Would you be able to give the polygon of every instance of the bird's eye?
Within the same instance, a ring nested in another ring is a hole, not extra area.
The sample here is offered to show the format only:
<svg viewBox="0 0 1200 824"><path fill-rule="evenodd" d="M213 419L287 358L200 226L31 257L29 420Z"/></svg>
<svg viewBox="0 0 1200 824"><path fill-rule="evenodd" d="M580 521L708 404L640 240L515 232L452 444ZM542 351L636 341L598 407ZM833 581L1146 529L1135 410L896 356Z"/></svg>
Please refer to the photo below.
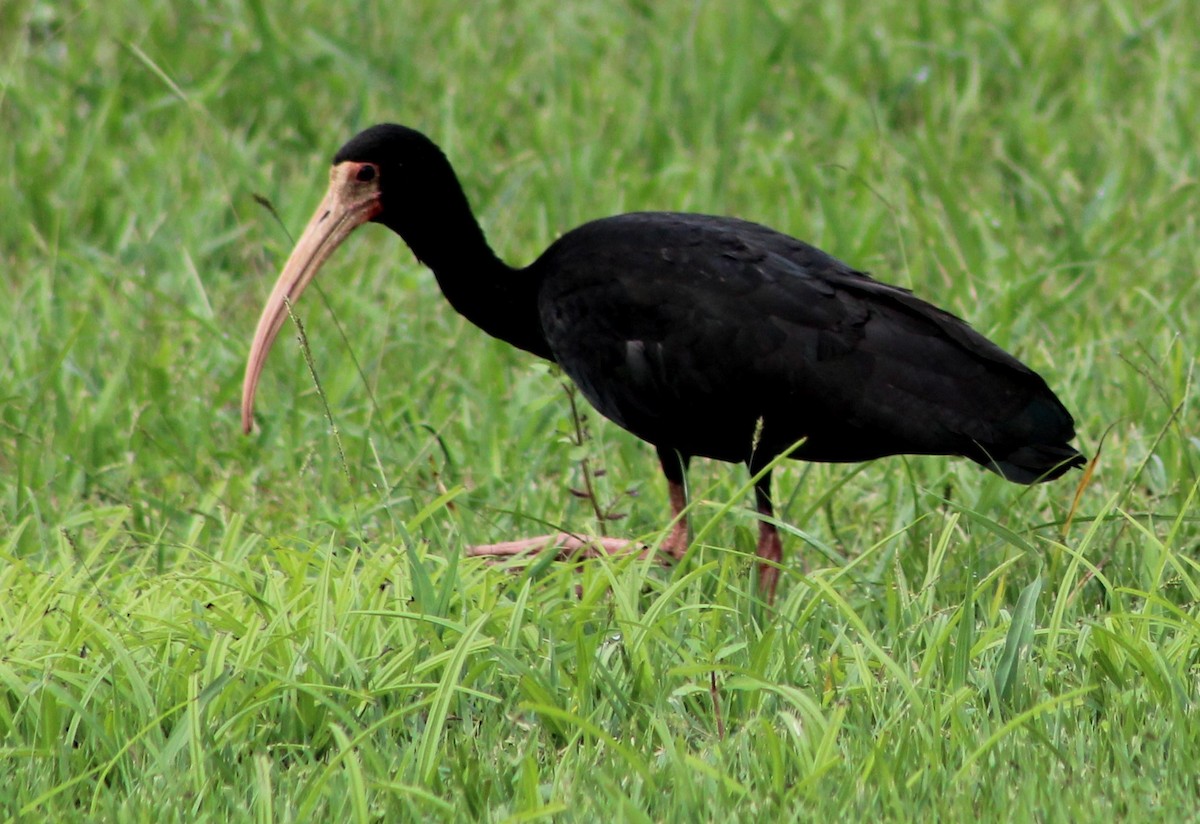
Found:
<svg viewBox="0 0 1200 824"><path fill-rule="evenodd" d="M360 182L369 182L375 179L376 173L376 168L370 164L363 164L358 170L356 174L356 179Z"/></svg>

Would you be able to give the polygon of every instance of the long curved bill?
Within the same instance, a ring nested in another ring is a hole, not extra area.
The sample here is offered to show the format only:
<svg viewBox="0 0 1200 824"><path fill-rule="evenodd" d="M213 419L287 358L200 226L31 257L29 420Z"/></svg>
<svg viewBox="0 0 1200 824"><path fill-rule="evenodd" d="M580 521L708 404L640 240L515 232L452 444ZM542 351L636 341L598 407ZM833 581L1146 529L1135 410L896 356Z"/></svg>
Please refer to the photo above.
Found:
<svg viewBox="0 0 1200 824"><path fill-rule="evenodd" d="M242 429L247 434L253 429L253 405L259 379L270 349L289 314L289 304L294 304L332 253L355 228L377 216L382 210L378 168L371 163L344 162L332 167L328 191L290 255L265 305L252 341L244 378L241 409Z"/></svg>

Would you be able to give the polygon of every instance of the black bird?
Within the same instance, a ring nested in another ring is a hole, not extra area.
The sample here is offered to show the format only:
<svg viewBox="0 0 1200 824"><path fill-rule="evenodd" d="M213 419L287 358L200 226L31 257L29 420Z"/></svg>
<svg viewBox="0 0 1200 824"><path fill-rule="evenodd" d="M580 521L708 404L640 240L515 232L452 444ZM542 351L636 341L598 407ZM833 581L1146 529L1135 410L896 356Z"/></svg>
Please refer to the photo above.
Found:
<svg viewBox="0 0 1200 824"><path fill-rule="evenodd" d="M811 461L851 462L904 453L964 456L1016 483L1030 484L1056 478L1085 460L1068 442L1075 436L1073 418L1040 376L954 316L897 287L882 283L801 241L758 224L732 218L669 212L632 213L591 221L563 235L527 268L511 268L492 252L445 154L420 131L385 123L365 130L346 143L334 156L329 189L286 264L263 311L251 348L243 386L242 425L251 431L255 390L268 351L294 302L332 252L358 225L371 220L393 229L432 271L451 306L487 333L560 366L601 414L656 447L668 484L675 525L661 547L678 559L688 547L683 476L693 455L746 464L757 475L779 455ZM760 590L773 599L783 549L772 518L769 470L755 484L759 525ZM596 540L560 535L474 548L472 554L512 554L551 544L564 551L590 547ZM620 550L626 541L599 540L606 551Z"/></svg>

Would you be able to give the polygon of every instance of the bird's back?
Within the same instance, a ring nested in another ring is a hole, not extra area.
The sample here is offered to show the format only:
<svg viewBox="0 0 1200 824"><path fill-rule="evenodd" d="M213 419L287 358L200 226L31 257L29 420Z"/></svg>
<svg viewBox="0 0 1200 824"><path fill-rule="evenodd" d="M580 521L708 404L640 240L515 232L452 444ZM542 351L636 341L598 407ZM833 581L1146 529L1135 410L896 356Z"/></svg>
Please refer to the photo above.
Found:
<svg viewBox="0 0 1200 824"><path fill-rule="evenodd" d="M672 213L636 213L590 222L563 236L530 268L540 278L539 313L547 341L557 361L603 414L647 441L685 453L742 462L757 450L770 457L805 439L793 457L823 461L855 461L901 453L965 455L1019 483L1054 477L1083 458L1066 443L1075 435L1071 416L1038 375L951 315L898 288L879 282L809 245L761 225L728 218Z"/></svg>

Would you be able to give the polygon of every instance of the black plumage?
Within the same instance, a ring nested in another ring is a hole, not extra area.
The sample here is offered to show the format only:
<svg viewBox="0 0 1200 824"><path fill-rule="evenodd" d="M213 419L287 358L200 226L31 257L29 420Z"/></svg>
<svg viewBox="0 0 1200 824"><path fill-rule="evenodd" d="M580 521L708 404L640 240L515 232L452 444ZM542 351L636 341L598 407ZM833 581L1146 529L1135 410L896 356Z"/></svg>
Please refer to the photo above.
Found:
<svg viewBox="0 0 1200 824"><path fill-rule="evenodd" d="M426 136L405 127L381 124L356 136L336 154L330 192L290 260L263 315L248 367L243 409L246 429L262 360L283 319L283 294L294 300L335 246L359 223L371 220L390 226L433 271L447 300L487 333L558 364L603 415L656 447L669 482L675 515L683 509L682 474L693 455L746 463L754 473L791 448L789 457L815 461L860 461L896 454L964 455L1010 480L1026 484L1053 479L1085 460L1068 442L1075 436L1072 417L1041 377L957 318L896 287L882 283L803 242L755 223L731 218L664 212L632 213L589 222L565 234L524 270L507 266L490 250L447 159ZM763 520L759 538L763 585L773 594L781 545L773 526ZM678 557L687 547L682 517L663 545ZM771 515L769 471L756 486L759 511Z"/></svg>

